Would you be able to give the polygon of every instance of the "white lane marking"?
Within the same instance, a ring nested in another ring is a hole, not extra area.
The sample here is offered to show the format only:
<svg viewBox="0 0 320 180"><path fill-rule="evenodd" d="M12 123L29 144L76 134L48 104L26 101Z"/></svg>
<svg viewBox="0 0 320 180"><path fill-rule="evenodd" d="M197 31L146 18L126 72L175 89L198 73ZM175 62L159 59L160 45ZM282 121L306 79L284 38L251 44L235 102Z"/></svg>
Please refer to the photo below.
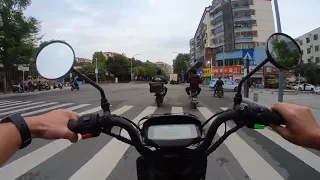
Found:
<svg viewBox="0 0 320 180"><path fill-rule="evenodd" d="M1 102L0 106L1 105L5 105L18 102L20 101L8 101L6 102Z"/></svg>
<svg viewBox="0 0 320 180"><path fill-rule="evenodd" d="M27 110L32 109L38 108L41 107L50 105L57 104L57 102L51 102L53 103L48 103L35 106L32 106L27 108L19 109L7 112L1 113L0 112L0 116L3 115L11 114L14 113Z"/></svg>
<svg viewBox="0 0 320 180"><path fill-rule="evenodd" d="M1 168L0 169L0 175L1 179L15 179L19 177L33 168L37 166L48 159L66 148L73 144L66 140L61 139L52 142L16 160L12 162ZM81 115L92 113L95 113L101 110L101 106L79 113Z"/></svg>
<svg viewBox="0 0 320 180"><path fill-rule="evenodd" d="M280 136L274 132L273 132L267 128L263 129L265 130L255 130L266 137L272 141L277 144L281 147L307 164L311 167L319 172L320 172L320 157L305 149L299 146L297 146L285 140Z"/></svg>
<svg viewBox="0 0 320 180"><path fill-rule="evenodd" d="M80 105L68 108L66 109L68 110L75 111L73 110L79 109L90 105L92 104L82 104Z"/></svg>
<svg viewBox="0 0 320 180"><path fill-rule="evenodd" d="M68 179L71 180L86 180L90 179L99 180L105 180L109 175L115 167L120 159L121 159L129 147L130 145L124 143L120 141L115 138L114 138L105 146L93 157L74 174ZM132 122L137 123L141 118L150 114L154 113L157 107L153 106L148 106L145 110L140 113ZM122 134L125 138L130 138L127 132L127 131L124 130Z"/></svg>
<svg viewBox="0 0 320 180"><path fill-rule="evenodd" d="M0 109L0 112L9 110L13 109L20 108L28 106L30 106L43 103L45 102L35 102L33 103L27 104L15 106L14 107L10 107L2 109Z"/></svg>
<svg viewBox="0 0 320 180"><path fill-rule="evenodd" d="M272 179L273 180L282 180L284 179L277 171L273 169L271 165L266 162L262 157L243 140L242 140L240 136L235 133L231 135L224 141L224 143L237 160L244 170L248 175L251 179L268 180ZM204 107L198 107L198 109L201 113L206 119L210 118L213 114L208 108ZM225 127L221 126L218 129L217 134L221 137L224 133L224 128ZM227 126L227 130L230 130L229 126Z"/></svg>
<svg viewBox="0 0 320 180"><path fill-rule="evenodd" d="M174 114L183 114L183 108L181 107L172 107L171 113Z"/></svg>
<svg viewBox="0 0 320 180"><path fill-rule="evenodd" d="M55 109L56 109L67 106L74 104L75 103L64 103L66 104L62 104L54 106L47 108L42 109L30 112L22 114L22 116L27 116L43 112L49 111Z"/></svg>
<svg viewBox="0 0 320 180"><path fill-rule="evenodd" d="M4 105L5 106L0 105L0 108L8 107L12 106L25 104L33 102L31 101L27 101L25 102L17 102L19 103L15 102L14 102L10 104Z"/></svg>
<svg viewBox="0 0 320 180"><path fill-rule="evenodd" d="M0 103L11 102L13 102L13 100L1 100Z"/></svg>

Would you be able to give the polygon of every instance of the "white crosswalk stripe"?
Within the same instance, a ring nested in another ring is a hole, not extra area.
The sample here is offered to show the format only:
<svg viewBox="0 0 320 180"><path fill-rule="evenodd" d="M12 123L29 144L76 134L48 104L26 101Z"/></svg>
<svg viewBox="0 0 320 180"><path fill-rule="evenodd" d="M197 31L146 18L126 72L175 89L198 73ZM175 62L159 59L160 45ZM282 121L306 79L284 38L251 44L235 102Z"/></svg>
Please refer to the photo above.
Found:
<svg viewBox="0 0 320 180"><path fill-rule="evenodd" d="M263 155L268 152L258 152L253 148L251 143L257 143L252 139L244 141L243 136L234 133L224 141L225 147L220 147L217 149L225 148L223 151L236 159L239 164L234 166L239 166L250 179L256 180L278 180L287 179L286 173L280 170L274 165L268 163ZM68 173L69 175L63 178L71 180L85 180L89 179L100 180L108 179L116 170L121 159L125 157L128 149L129 145L121 142L115 138L111 138L93 155L82 164L77 165L78 168ZM53 158L60 158L63 162L63 152L70 151L69 147L78 145L79 143L73 144L66 140L56 140L42 145L33 150L27 152L0 168L0 180L13 180L32 172L34 168L53 162ZM66 102L62 103L58 102L14 101L0 100L0 118L4 118L6 115L23 111L22 116L36 115L60 108L63 108L79 112L80 115L101 112L101 106L86 104L79 104L72 102ZM142 108L131 105L124 105L115 108L112 113L125 116L137 123L143 117L155 113L160 114L157 112L179 114L185 112L193 112L201 119L206 119L213 115L213 112L229 109L226 107L221 107L220 109L212 110L206 107L199 107L196 109L176 106L167 108L152 106L147 106ZM291 144L269 129L257 130L258 134L277 145L304 163L304 168L308 168L320 174L320 157L306 149ZM224 127L220 126L216 134L222 136L224 133ZM69 167L59 167L63 164L56 164L56 168L67 171ZM125 137L130 138L127 132L124 130L120 133ZM76 153L73 158L82 158ZM91 140L80 140L80 144ZM306 176L306 179L314 179L317 177L311 177ZM119 178L127 176L124 174L119 174ZM53 172L50 178L55 179ZM135 179L137 178L128 177L124 179ZM213 179L216 177L207 177L207 179ZM228 125L226 129L231 129ZM82 156L87 156L83 153ZM274 162L276 160L271 158Z"/></svg>

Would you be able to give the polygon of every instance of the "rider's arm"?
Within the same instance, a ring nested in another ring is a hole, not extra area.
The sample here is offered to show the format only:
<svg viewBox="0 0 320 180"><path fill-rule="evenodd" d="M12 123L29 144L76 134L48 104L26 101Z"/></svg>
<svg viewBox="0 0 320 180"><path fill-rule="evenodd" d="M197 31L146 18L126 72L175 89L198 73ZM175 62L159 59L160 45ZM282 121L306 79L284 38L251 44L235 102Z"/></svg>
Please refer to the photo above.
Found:
<svg viewBox="0 0 320 180"><path fill-rule="evenodd" d="M56 110L39 116L27 117L24 118L28 126L32 138L53 139L58 139L62 138L64 139L68 139L73 142L76 142L78 139L77 135L73 133L68 129L66 125L69 119L78 119L79 115L74 112L63 110ZM14 153L20 149L21 143L21 138L20 133L14 124L10 122L0 124L0 166L6 162Z"/></svg>
<svg viewBox="0 0 320 180"><path fill-rule="evenodd" d="M279 126L271 126L275 131L285 139L294 144L305 147L320 150L320 129L309 107L292 104L284 103L277 103L271 108L280 113L285 122L286 126L285 127Z"/></svg>

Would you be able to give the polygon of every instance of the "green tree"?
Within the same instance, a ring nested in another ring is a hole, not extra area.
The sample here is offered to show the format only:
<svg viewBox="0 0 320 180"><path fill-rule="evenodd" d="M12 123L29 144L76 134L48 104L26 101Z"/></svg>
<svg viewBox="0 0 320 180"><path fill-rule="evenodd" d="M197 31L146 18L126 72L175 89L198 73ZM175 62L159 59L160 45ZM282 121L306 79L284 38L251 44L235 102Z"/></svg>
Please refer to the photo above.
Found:
<svg viewBox="0 0 320 180"><path fill-rule="evenodd" d="M0 48L0 62L4 67L4 91L6 94L7 86L7 75L6 77L7 72L13 69L15 65L23 64L28 65L30 61L34 56L36 51L36 42L43 37L37 37L40 30L40 22L36 18L32 17L24 17L23 11L31 4L31 0L0 0Z"/></svg>
<svg viewBox="0 0 320 180"><path fill-rule="evenodd" d="M146 71L145 77L151 78L156 75L157 70L161 69L153 63L151 62L149 62L147 61L144 66L145 68L145 73Z"/></svg>
<svg viewBox="0 0 320 180"><path fill-rule="evenodd" d="M107 60L103 53L101 51L99 52L95 52L93 55L92 59L92 63L94 66L95 68L96 62L97 60L98 70L98 78L104 81L106 80L106 76L107 68L106 66ZM93 72L95 72L94 70Z"/></svg>
<svg viewBox="0 0 320 180"><path fill-rule="evenodd" d="M145 77L146 75L146 71L144 66L143 65L141 66L137 66L133 68L133 72L135 76L140 77Z"/></svg>
<svg viewBox="0 0 320 180"><path fill-rule="evenodd" d="M314 84L320 84L320 75L319 77L320 71L320 66L313 62L309 63L303 63L293 71L293 72L295 76L299 76L306 77L309 83Z"/></svg>
<svg viewBox="0 0 320 180"><path fill-rule="evenodd" d="M290 68L295 67L298 63L299 58L301 55L301 53L298 48L295 44L291 43L289 39L283 39L281 35L281 38L277 37L273 38L271 41L271 45L269 49L274 59L279 65L283 67Z"/></svg>
<svg viewBox="0 0 320 180"><path fill-rule="evenodd" d="M95 64L91 63L86 63L88 64L85 64L82 68L78 69L76 69L85 75L92 80L95 81Z"/></svg>
<svg viewBox="0 0 320 180"><path fill-rule="evenodd" d="M179 53L175 59L173 61L173 67L174 73L179 74L177 75L181 76L181 71L182 69L185 73L187 70L187 66L190 59L190 58L189 54L185 54Z"/></svg>
<svg viewBox="0 0 320 180"><path fill-rule="evenodd" d="M106 62L107 71L120 79L130 79L130 68L128 62L128 58L122 55L116 55L112 58L108 58L108 59Z"/></svg>

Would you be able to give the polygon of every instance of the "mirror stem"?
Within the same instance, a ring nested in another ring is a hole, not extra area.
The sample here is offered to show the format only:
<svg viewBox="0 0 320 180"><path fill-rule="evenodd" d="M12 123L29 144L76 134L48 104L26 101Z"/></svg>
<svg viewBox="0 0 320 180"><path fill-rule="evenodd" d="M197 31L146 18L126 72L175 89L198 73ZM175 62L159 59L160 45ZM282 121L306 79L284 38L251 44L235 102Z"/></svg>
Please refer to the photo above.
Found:
<svg viewBox="0 0 320 180"><path fill-rule="evenodd" d="M234 106L238 105L242 103L242 96L241 92L242 90L242 86L246 80L256 72L262 67L269 61L269 58L266 58L263 62L258 65L257 67L244 77L241 80L238 85L237 93L236 94L234 98Z"/></svg>
<svg viewBox="0 0 320 180"><path fill-rule="evenodd" d="M90 84L99 90L99 91L101 95L101 107L104 113L109 112L110 112L110 105L108 101L105 96L104 90L97 84L93 81L75 69L73 68L70 70L75 73L79 76L84 79Z"/></svg>

